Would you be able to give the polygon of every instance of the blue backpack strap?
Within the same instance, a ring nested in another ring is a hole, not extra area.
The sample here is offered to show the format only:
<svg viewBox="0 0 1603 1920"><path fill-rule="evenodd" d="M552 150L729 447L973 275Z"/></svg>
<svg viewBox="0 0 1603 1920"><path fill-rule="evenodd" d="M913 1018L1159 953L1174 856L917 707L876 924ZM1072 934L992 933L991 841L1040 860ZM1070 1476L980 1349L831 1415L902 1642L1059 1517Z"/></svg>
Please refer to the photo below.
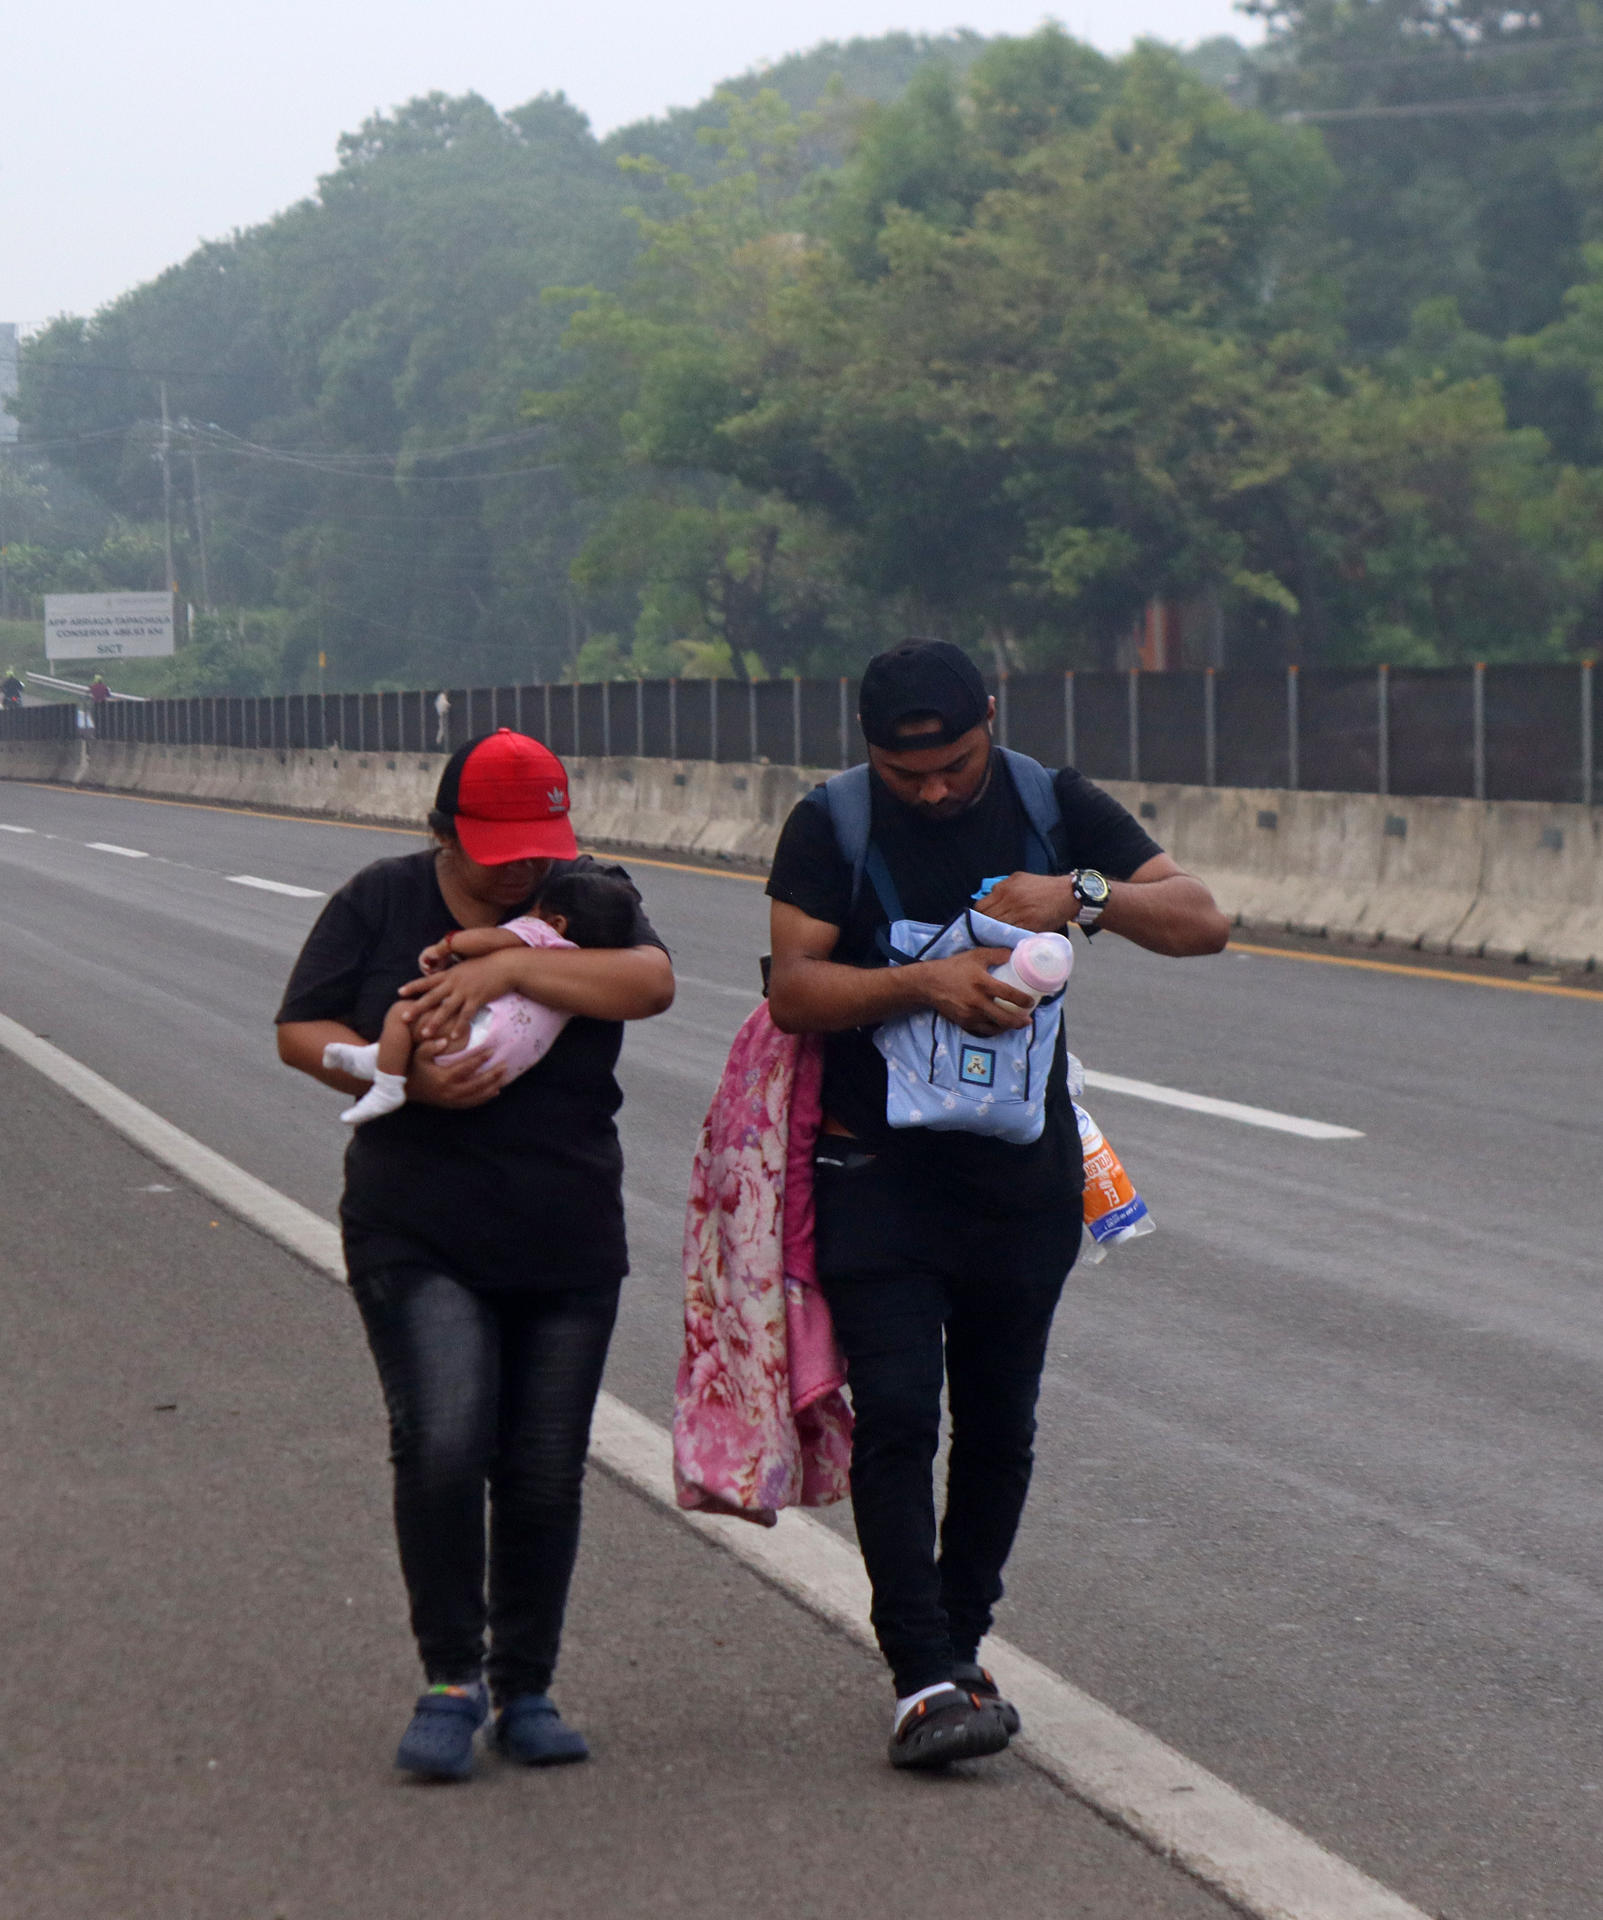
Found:
<svg viewBox="0 0 1603 1920"><path fill-rule="evenodd" d="M891 924L905 917L896 888L882 854L871 842L871 794L869 769L865 763L831 777L822 787L823 803L829 815L838 850L851 869L851 902L855 903L865 876Z"/></svg>
<svg viewBox="0 0 1603 1920"><path fill-rule="evenodd" d="M1058 855L1051 837L1062 822L1053 775L1033 758L1002 747L1000 752L1025 811L1036 845L1027 847L1026 870L1035 873L1052 873L1058 869Z"/></svg>

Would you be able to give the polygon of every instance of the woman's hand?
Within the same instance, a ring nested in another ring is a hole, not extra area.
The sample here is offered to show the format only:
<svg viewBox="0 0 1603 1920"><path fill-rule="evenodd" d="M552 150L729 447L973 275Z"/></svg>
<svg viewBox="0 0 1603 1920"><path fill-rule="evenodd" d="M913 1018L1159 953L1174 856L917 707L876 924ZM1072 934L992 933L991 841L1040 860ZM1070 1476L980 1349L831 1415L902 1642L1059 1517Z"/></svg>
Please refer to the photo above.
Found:
<svg viewBox="0 0 1603 1920"><path fill-rule="evenodd" d="M439 1064L440 1056L450 1048L449 1040L429 1040L420 1043L415 1050L407 1082L407 1100L450 1110L466 1110L484 1105L498 1094L507 1077L504 1064L488 1064L488 1048L477 1048L443 1066Z"/></svg>
<svg viewBox="0 0 1603 1920"><path fill-rule="evenodd" d="M418 1041L445 1040L464 1027L482 1007L511 989L504 958L500 953L461 962L441 974L427 975L401 986L399 996L414 1002L407 1015Z"/></svg>

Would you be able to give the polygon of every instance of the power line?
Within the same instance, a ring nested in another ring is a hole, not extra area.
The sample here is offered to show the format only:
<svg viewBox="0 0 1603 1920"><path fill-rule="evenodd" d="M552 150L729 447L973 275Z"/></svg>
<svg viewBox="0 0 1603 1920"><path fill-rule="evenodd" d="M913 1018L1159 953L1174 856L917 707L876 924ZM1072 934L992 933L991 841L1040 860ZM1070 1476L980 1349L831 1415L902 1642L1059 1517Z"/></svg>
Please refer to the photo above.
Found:
<svg viewBox="0 0 1603 1920"><path fill-rule="evenodd" d="M1568 93L1552 93L1512 95L1451 101L1324 109L1290 110L1279 116L1284 124L1320 123L1376 119L1436 117L1473 114L1537 112L1551 107L1569 106L1574 111L1598 111L1600 102L1579 99Z"/></svg>
<svg viewBox="0 0 1603 1920"><path fill-rule="evenodd" d="M296 459L315 460L358 468L383 464L392 467L407 459L430 460L460 457L529 442L546 434L548 429L542 425L490 437L478 441L443 447L425 447L393 453L365 453L315 449L288 449L255 442L210 423L202 427L184 420L180 425L184 430L203 438L209 435L219 450L246 449L265 457L287 460Z"/></svg>
<svg viewBox="0 0 1603 1920"><path fill-rule="evenodd" d="M1263 68L1259 71L1277 75L1336 70L1347 71L1394 68L1424 70L1434 67L1445 69L1501 58L1538 57L1543 54L1594 49L1603 50L1603 36L1593 35L1546 40L1504 41L1479 46L1459 44L1406 54L1370 55L1345 58L1308 58L1285 68Z"/></svg>

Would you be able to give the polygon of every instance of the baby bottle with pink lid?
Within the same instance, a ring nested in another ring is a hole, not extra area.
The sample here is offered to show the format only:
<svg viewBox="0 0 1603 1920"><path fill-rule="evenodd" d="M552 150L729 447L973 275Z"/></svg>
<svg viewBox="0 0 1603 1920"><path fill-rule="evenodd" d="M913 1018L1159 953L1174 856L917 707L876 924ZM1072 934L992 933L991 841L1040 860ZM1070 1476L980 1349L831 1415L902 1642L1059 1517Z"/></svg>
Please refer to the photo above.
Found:
<svg viewBox="0 0 1603 1920"><path fill-rule="evenodd" d="M1072 971L1074 956L1072 946L1064 936L1052 932L1029 935L1014 948L1009 961L991 970L992 977L1031 995L1033 1005L1062 991Z"/></svg>

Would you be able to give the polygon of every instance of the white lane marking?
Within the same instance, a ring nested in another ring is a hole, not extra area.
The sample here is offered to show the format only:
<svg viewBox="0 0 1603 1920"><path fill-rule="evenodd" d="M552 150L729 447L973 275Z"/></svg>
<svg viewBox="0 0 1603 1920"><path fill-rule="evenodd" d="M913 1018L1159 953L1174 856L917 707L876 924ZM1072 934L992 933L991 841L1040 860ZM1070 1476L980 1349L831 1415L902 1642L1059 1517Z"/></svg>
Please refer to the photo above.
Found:
<svg viewBox="0 0 1603 1920"><path fill-rule="evenodd" d="M31 835L36 831L29 827L0 823L0 831L21 835Z"/></svg>
<svg viewBox="0 0 1603 1920"><path fill-rule="evenodd" d="M1365 1138L1360 1130L1189 1092L1141 1080L1085 1069L1086 1087L1125 1095L1262 1128L1322 1140Z"/></svg>
<svg viewBox="0 0 1603 1920"><path fill-rule="evenodd" d="M70 1056L5 1016L0 1014L0 1044L98 1114L119 1133L310 1264L334 1275L343 1275L338 1229L185 1133Z"/></svg>
<svg viewBox="0 0 1603 1920"><path fill-rule="evenodd" d="M296 898L325 898L323 891L246 874L224 876L230 883Z"/></svg>
<svg viewBox="0 0 1603 1920"><path fill-rule="evenodd" d="M133 859L144 859L150 857L147 852L112 843L93 842L84 844L91 850L97 850Z"/></svg>
<svg viewBox="0 0 1603 1920"><path fill-rule="evenodd" d="M986 1642L986 1661L1029 1723L1021 1747L1038 1767L1078 1798L1259 1920L1430 1920L1425 1913L1164 1743L1005 1641ZM672 1481L670 1435L626 1404L603 1392L597 1403L591 1446L594 1458L689 1526L871 1650L867 1583L858 1554L820 1522L792 1511L771 1531L678 1510ZM189 1136L48 1042L0 1014L0 1044L93 1110L123 1135L335 1282L345 1280L337 1228Z"/></svg>
<svg viewBox="0 0 1603 1920"><path fill-rule="evenodd" d="M1086 1085L1097 1090L1123 1094L1240 1123L1322 1140L1365 1138L1360 1130L1171 1088L1141 1080L1085 1069ZM681 986L742 1000L752 1007L761 999L760 986L748 989L680 972L676 977Z"/></svg>

